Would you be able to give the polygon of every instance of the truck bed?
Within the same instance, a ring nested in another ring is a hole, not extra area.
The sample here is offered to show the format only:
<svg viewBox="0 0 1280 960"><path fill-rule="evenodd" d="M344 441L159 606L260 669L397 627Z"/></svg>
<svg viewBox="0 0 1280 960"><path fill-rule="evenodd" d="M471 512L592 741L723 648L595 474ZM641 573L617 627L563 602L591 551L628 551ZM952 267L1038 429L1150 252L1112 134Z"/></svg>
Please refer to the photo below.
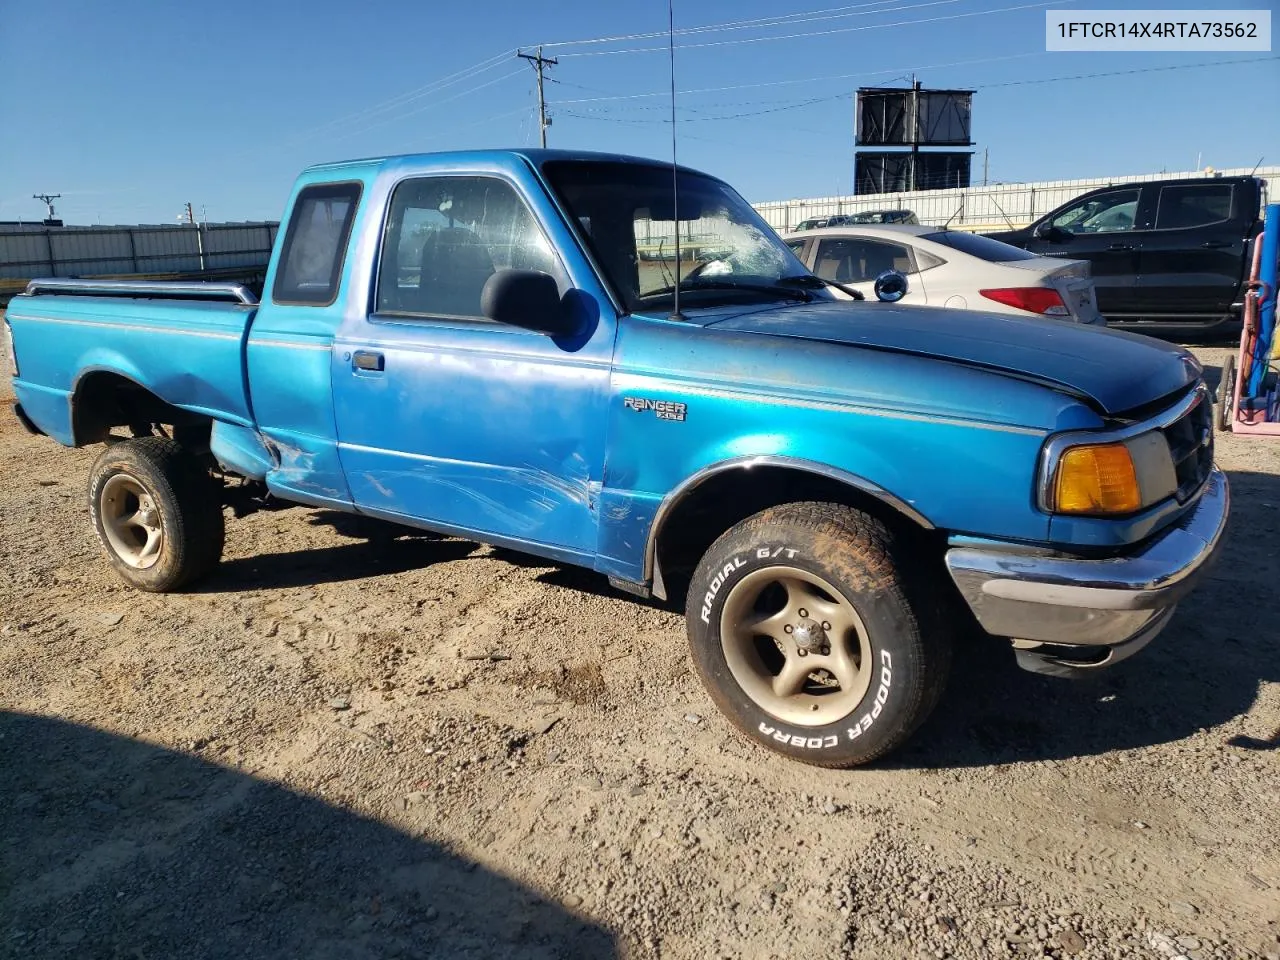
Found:
<svg viewBox="0 0 1280 960"><path fill-rule="evenodd" d="M243 363L245 337L257 307L251 303L133 297L55 294L17 297L10 304L6 315L21 364L13 385L19 402L30 417L55 440L72 446L76 441L71 401L79 383L95 373L115 374L147 388L179 408L247 426L252 423Z"/></svg>

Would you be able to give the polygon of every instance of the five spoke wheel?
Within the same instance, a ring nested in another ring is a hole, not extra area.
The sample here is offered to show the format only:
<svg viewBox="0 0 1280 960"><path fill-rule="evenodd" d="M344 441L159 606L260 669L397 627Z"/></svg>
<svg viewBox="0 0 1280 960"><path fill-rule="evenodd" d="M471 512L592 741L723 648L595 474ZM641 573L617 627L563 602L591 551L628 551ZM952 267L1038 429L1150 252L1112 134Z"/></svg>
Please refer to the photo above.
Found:
<svg viewBox="0 0 1280 960"><path fill-rule="evenodd" d="M723 606L720 634L725 658L734 679L759 707L780 720L804 726L823 726L847 715L862 700L871 680L871 647L865 627L854 607L834 586L815 574L791 566L773 566L755 570L734 585Z"/></svg>
<svg viewBox="0 0 1280 960"><path fill-rule="evenodd" d="M140 481L126 473L117 473L104 482L99 495L99 501L103 530L111 546L122 561L135 568L145 569L155 564L160 555L164 540L164 530L158 507Z"/></svg>

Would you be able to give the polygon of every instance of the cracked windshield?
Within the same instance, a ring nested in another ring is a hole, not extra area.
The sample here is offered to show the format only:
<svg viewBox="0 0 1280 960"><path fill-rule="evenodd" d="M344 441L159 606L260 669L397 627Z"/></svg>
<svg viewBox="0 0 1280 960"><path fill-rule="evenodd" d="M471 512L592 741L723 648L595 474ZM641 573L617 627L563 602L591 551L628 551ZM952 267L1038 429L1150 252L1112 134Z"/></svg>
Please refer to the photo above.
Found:
<svg viewBox="0 0 1280 960"><path fill-rule="evenodd" d="M685 171L678 175L678 201L674 205L671 167L623 162L561 162L547 163L543 169L573 217L615 292L630 311L669 308L678 276L683 306L707 305L729 299L810 299L822 288L747 202L728 186L712 178ZM679 260L676 255L676 223L679 227Z"/></svg>

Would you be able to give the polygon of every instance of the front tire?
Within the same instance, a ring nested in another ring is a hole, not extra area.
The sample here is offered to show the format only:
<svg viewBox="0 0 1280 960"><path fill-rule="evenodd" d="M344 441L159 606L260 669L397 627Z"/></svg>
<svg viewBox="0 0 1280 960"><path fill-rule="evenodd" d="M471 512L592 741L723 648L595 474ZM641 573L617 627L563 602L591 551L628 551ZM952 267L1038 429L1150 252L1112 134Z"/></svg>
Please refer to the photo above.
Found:
<svg viewBox="0 0 1280 960"><path fill-rule="evenodd" d="M171 592L202 577L220 561L225 534L220 492L210 474L178 442L162 437L145 437L121 442L108 447L96 460L90 474L88 491L91 521L113 568L130 585L149 592Z"/></svg>
<svg viewBox="0 0 1280 960"><path fill-rule="evenodd" d="M950 665L951 644L932 608L912 588L900 546L886 526L853 508L827 503L792 503L768 509L735 526L716 541L702 559L688 593L687 620L693 660L701 680L720 710L749 738L791 758L819 766L845 768L873 761L900 746L928 716L940 697Z"/></svg>

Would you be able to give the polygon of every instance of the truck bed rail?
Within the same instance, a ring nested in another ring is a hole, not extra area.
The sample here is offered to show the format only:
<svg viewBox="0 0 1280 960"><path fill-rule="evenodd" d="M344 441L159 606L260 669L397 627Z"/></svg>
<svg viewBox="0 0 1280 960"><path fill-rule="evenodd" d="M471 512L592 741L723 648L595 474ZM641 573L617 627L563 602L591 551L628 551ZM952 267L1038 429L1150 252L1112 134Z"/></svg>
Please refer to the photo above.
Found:
<svg viewBox="0 0 1280 960"><path fill-rule="evenodd" d="M250 290L241 284L229 282L214 282L81 280L64 278L32 279L25 288L26 296L61 295L128 297L159 299L193 299L237 302L248 305L257 305L258 299Z"/></svg>

